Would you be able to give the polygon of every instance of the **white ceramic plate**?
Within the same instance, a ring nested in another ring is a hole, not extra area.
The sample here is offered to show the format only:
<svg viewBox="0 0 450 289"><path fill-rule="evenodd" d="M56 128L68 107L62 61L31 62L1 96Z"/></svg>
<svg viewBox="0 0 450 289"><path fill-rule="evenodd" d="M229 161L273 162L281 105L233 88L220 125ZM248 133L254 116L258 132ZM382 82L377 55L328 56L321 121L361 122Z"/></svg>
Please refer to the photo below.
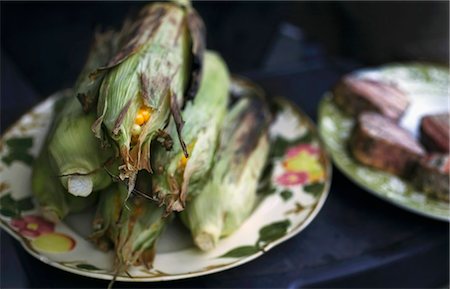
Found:
<svg viewBox="0 0 450 289"><path fill-rule="evenodd" d="M215 249L207 253L202 252L194 246L187 230L177 222L171 224L159 241L153 269L132 266L127 275L120 275L116 280L129 281L158 281L180 279L214 273L243 264L260 256L266 251L302 231L316 216L326 200L331 179L331 166L312 123L302 112L286 101L280 99L279 104L280 109L270 129L273 151L269 162L273 168L271 174L261 181L260 195L262 199L251 215L239 229L230 236L221 240ZM20 242L26 251L40 260L55 267L77 274L102 279L111 279L114 274L112 266L113 254L100 252L86 238L90 232L90 224L94 209L83 213L69 216L64 222L53 224L43 219L33 198L30 181L32 163L40 149L48 129L55 100L65 93L58 93L45 101L24 116L5 133L1 140L0 155L0 223L2 228Z"/></svg>
<svg viewBox="0 0 450 289"><path fill-rule="evenodd" d="M408 182L391 174L362 165L353 158L347 148L348 140L355 123L353 118L343 113L333 102L331 98L331 91L324 96L319 108L319 130L323 140L337 167L352 180L357 184L373 194L398 206L421 215L441 220L450 220L450 205L444 201L437 200L417 190ZM422 64L411 64L405 65L395 64L379 68L363 70L355 72L356 77L370 78L395 83L407 94L411 102L406 112L400 120L400 126L404 127L416 137L418 137L421 117L427 114L439 113L448 111L449 99L449 71L445 68Z"/></svg>

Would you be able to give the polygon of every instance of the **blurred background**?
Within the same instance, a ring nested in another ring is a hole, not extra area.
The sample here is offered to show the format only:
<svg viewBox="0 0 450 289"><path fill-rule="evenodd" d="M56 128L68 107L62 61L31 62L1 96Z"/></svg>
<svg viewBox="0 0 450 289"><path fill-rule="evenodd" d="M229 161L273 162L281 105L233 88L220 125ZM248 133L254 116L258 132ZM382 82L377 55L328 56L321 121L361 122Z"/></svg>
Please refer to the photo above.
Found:
<svg viewBox="0 0 450 289"><path fill-rule="evenodd" d="M357 68L399 61L425 61L449 65L449 1L382 1L340 2L336 1L246 2L214 2L200 1L193 3L206 23L208 48L220 51L232 72L244 74L258 81L271 93L285 95L295 102L314 119L316 115L317 104L322 95L343 74ZM233 287L244 282L251 287L362 287L442 287L448 284L448 258L449 236L448 224L428 220L401 210L363 192L337 172L333 176L333 191L317 220L303 234L258 260L240 268L183 283L171 283L171 287L200 287L226 285ZM1 1L1 117L0 128L2 132L28 109L55 91L72 86L85 60L94 31L99 28L118 28L128 14L139 9L146 2L13 2ZM1 287L15 288L40 287L105 287L103 283L95 283L47 268L26 254L15 242L2 231L1 254ZM353 229L348 229L348 223L338 221L345 214ZM338 252L332 251L333 244L342 249ZM316 250L308 250L314 243ZM296 254L302 258L295 262Z"/></svg>
<svg viewBox="0 0 450 289"><path fill-rule="evenodd" d="M278 62L280 66L325 55L337 59L347 58L370 66L392 61L419 60L448 63L449 25L449 1L347 2L306 1L278 2L208 2L198 1L195 5L208 27L208 47L220 51L233 72L238 72L261 69L274 62L267 58L275 45L279 45L288 63ZM37 89L45 95L63 87L70 87L82 67L95 27L118 27L129 12L138 10L145 2L2 2L1 16L2 58L6 53ZM279 43L280 33L297 43L296 50Z"/></svg>

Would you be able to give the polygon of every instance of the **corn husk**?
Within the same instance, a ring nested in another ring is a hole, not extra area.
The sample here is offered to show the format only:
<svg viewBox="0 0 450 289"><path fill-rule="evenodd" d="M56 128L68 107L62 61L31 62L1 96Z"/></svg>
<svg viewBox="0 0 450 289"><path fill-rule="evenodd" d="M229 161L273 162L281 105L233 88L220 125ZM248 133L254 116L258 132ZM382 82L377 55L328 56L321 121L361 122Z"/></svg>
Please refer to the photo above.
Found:
<svg viewBox="0 0 450 289"><path fill-rule="evenodd" d="M102 249L106 250L114 247L115 257L115 265L117 274L125 272L129 266L134 265L136 266L143 265L149 268L152 266L153 260L155 253L155 242L162 232L166 224L171 218L163 218L163 209L159 207L153 202L141 196L134 195L128 198L128 192L126 186L119 183L112 186L102 193L94 220L94 231L90 238ZM137 184L135 190L139 190L140 194L145 194L151 187L149 174L140 173L137 180Z"/></svg>
<svg viewBox="0 0 450 289"><path fill-rule="evenodd" d="M55 118L54 129L50 132L49 137L48 149L50 159L55 169L56 175L60 176L60 180L62 184L67 191L75 196L79 196L86 197L94 191L100 190L108 186L111 182L111 178L103 167L113 159L113 151L106 149L102 149L99 142L90 131L90 128L95 119L94 113L85 114L80 104L75 97L69 97L66 102L60 114Z"/></svg>
<svg viewBox="0 0 450 289"><path fill-rule="evenodd" d="M67 191L62 185L57 175L51 168L46 148L45 146L33 165L32 180L32 190L35 197L45 218L53 222L57 222L65 218L70 213L77 213L93 205L97 199L98 195L95 193L91 194L87 197L77 197L70 194Z"/></svg>
<svg viewBox="0 0 450 289"><path fill-rule="evenodd" d="M220 146L215 158L213 167L209 175L205 177L205 183L199 194L187 203L187 207L182 213L182 218L190 229L195 243L201 250L209 250L214 248L220 237L227 236L237 229L252 211L255 203L257 185L268 155L269 145L267 128L270 120L270 115L264 101L257 97L245 97L238 100L225 119L221 135Z"/></svg>
<svg viewBox="0 0 450 289"><path fill-rule="evenodd" d="M182 121L179 108L183 105L184 99L195 94L196 83L200 77L200 71L204 46L204 28L201 20L189 3L182 4L178 3L165 2L147 5L140 12L138 19L133 22L127 22L121 32L121 48L105 67L99 68L96 73L105 73L100 89L97 110L98 118L92 127L96 136L112 143L117 147L123 163L121 167L121 179L129 179L129 190L132 190L134 181L138 170L144 169L151 172L150 161L150 144L151 140L158 137L161 131L167 124L170 114L174 115L179 133L182 127ZM139 128L141 132L136 137L132 135L136 114L143 107L151 110L151 119Z"/></svg>
<svg viewBox="0 0 450 289"><path fill-rule="evenodd" d="M188 149L189 155L187 159L180 144L174 142L172 150L168 152L161 147L156 151L154 164L155 170L153 182L153 189L154 195L161 203L166 205L167 212L183 210L187 196L197 191L202 183L204 176L210 170L217 145L219 133L227 109L228 97L228 89L230 82L229 74L226 65L220 56L212 52L206 52L204 66L204 74L199 91L195 99L187 102L186 106L182 113L185 123L182 135ZM171 135L176 135L176 127L172 121L168 129Z"/></svg>
<svg viewBox="0 0 450 289"><path fill-rule="evenodd" d="M141 197L132 197L127 203L128 208L124 213L121 219L120 226L121 229L119 233L116 245L116 266L118 266L119 270L127 268L132 265L137 266L143 265L148 268L152 267L155 254L155 247L156 241L162 232L168 220L163 217L163 209L157 206L155 203Z"/></svg>
<svg viewBox="0 0 450 289"><path fill-rule="evenodd" d="M55 120L60 118L61 111L64 106L64 102L67 101L67 97L65 97L56 102L54 111L55 117L43 146L37 158L33 164L31 181L32 187L32 191L39 205L44 217L53 222L57 222L63 219L70 213L74 213L79 212L93 205L97 199L97 193L91 194L87 197L77 197L69 194L62 184L58 175L58 172L54 171L50 163L50 159L48 151L49 138L53 133L55 129Z"/></svg>
<svg viewBox="0 0 450 289"><path fill-rule="evenodd" d="M90 238L101 250L106 251L114 247L114 243L119 231L118 225L126 199L128 194L126 186L123 184L115 183L106 189L101 191L97 208L93 223L93 232L90 237Z"/></svg>
<svg viewBox="0 0 450 289"><path fill-rule="evenodd" d="M100 86L104 77L105 73L93 73L97 68L105 66L118 49L120 40L119 33L112 30L109 30L102 33L96 30L86 62L74 86L74 93L82 105L83 109L86 113L91 111L96 107L97 103Z"/></svg>

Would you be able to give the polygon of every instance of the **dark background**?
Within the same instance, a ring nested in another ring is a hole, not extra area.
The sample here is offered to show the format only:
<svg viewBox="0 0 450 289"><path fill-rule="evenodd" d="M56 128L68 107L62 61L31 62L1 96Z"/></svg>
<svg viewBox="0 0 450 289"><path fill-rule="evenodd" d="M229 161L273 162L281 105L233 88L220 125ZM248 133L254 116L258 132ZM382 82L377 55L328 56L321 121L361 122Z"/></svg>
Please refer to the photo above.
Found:
<svg viewBox="0 0 450 289"><path fill-rule="evenodd" d="M345 73L357 68L397 61L427 61L449 64L449 5L448 1L406 2L335 2L195 2L194 5L202 16L208 29L208 48L218 50L224 57L232 72L245 74L259 83L271 94L281 94L292 100L315 120L318 102L325 91ZM300 287L357 288L412 288L445 287L449 281L449 223L431 220L400 209L373 196L354 185L334 168L332 188L326 204L315 220L300 234L246 265L224 272L183 281L143 284L118 283L117 287L188 287L192 288L211 287L296 288ZM94 30L98 27L119 27L127 14L145 4L144 2L7 2L1 1L1 115L0 130L3 131L24 112L55 91L72 86L84 62ZM1 230L1 258L0 287L33 288L46 287L59 288L106 287L106 282L81 277L52 268L31 257L14 241Z"/></svg>
<svg viewBox="0 0 450 289"><path fill-rule="evenodd" d="M427 60L448 63L448 45L449 39L448 16L449 10L448 1L400 2L363 2L195 2L195 6L203 17L208 29L208 48L220 51L233 72L238 72L261 69L263 61L271 49L278 30L283 23L288 22L301 28L303 37L320 44L324 52L331 57L348 58L370 65L402 60ZM40 93L47 95L61 88L71 86L85 59L93 32L96 27L119 27L127 13L145 4L144 2L2 2L1 17L2 53L9 56Z"/></svg>

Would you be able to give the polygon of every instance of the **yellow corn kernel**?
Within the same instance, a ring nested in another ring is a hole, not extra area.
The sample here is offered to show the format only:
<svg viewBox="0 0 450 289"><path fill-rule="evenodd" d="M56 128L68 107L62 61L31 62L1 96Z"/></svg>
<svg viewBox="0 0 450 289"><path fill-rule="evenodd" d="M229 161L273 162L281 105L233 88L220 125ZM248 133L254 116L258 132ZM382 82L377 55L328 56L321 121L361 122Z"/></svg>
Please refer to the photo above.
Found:
<svg viewBox="0 0 450 289"><path fill-rule="evenodd" d="M151 113L149 108L145 108L147 109L141 109L139 112L143 117L144 118L144 122L146 122L150 119Z"/></svg>
<svg viewBox="0 0 450 289"><path fill-rule="evenodd" d="M185 167L187 163L188 159L189 158L185 158L187 157L183 154L180 160L179 166L181 167Z"/></svg>
<svg viewBox="0 0 450 289"><path fill-rule="evenodd" d="M135 124L140 126L140 125L144 124L145 121L143 115L139 113L138 113L135 119Z"/></svg>
<svg viewBox="0 0 450 289"><path fill-rule="evenodd" d="M140 125L136 124L135 123L132 127L131 132L132 136L139 136L140 132L141 134L142 129Z"/></svg>
<svg viewBox="0 0 450 289"><path fill-rule="evenodd" d="M182 151L181 155L182 154L181 158L179 162L178 166L184 168L186 165L189 159L189 157L186 158L186 157ZM195 141L194 141L187 146L187 149L189 156L192 152L195 144Z"/></svg>

